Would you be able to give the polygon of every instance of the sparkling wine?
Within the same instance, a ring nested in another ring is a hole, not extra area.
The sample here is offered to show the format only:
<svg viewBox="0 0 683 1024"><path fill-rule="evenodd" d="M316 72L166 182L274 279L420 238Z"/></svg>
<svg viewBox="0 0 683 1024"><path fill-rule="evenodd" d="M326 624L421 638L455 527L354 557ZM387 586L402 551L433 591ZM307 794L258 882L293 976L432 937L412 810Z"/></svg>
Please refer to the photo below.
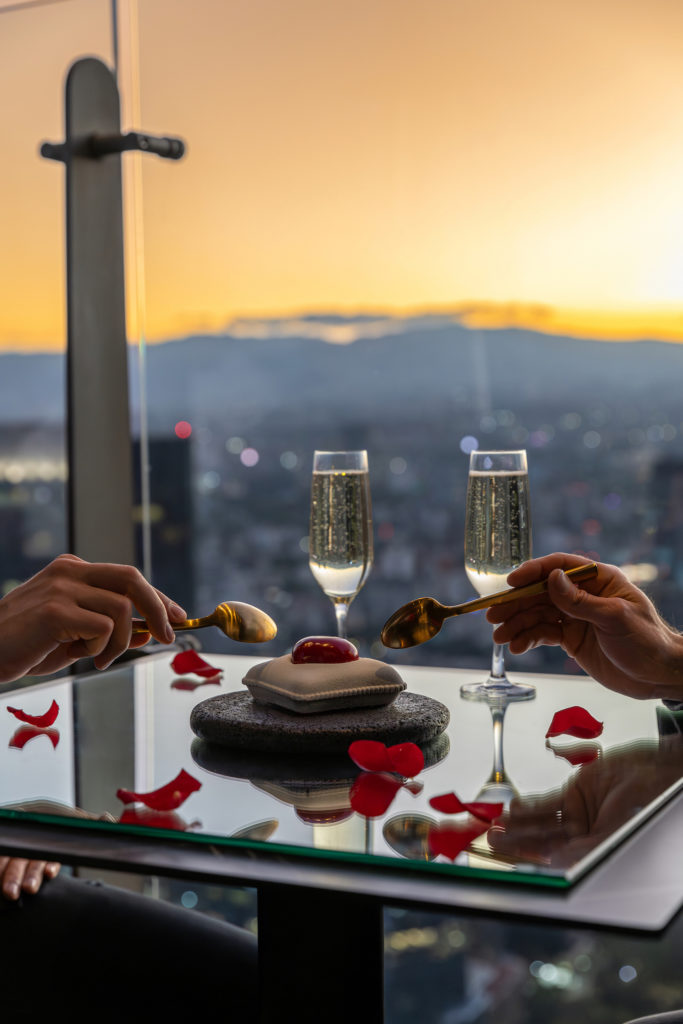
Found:
<svg viewBox="0 0 683 1024"><path fill-rule="evenodd" d="M372 519L368 473L364 471L343 471L314 472L312 478L309 550L309 564L314 577L326 595L335 600L349 601L360 590L372 566L373 550Z"/></svg>
<svg viewBox="0 0 683 1024"><path fill-rule="evenodd" d="M468 578L481 597L507 588L506 576L516 567L531 557L531 537L528 474L513 472L488 473L484 471L469 473L465 528L465 567Z"/></svg>

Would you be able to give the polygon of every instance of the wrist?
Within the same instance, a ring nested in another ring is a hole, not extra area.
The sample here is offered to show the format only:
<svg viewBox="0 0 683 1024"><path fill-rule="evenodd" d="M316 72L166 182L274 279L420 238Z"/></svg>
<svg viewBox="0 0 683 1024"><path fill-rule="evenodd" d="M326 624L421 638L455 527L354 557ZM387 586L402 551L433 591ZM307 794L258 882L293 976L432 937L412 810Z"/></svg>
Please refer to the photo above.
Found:
<svg viewBox="0 0 683 1024"><path fill-rule="evenodd" d="M669 707L680 704L683 709L683 635L669 628L662 659L662 671L659 675L659 683L657 687L657 694Z"/></svg>

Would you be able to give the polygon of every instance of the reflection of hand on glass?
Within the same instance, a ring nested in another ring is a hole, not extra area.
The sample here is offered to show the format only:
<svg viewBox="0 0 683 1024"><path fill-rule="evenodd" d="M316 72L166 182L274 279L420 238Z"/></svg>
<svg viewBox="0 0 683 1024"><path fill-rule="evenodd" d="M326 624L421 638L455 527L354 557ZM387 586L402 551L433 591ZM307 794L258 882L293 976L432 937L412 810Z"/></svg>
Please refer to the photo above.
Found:
<svg viewBox="0 0 683 1024"><path fill-rule="evenodd" d="M339 637L346 637L346 620L350 604L363 585L371 568L373 559L373 537L367 454L363 451L331 452L315 451L314 458L311 498L309 553L309 564L314 577L324 592L334 603Z"/></svg>
<svg viewBox="0 0 683 1024"><path fill-rule="evenodd" d="M584 670L608 688L636 698L667 698L683 701L683 637L670 628L659 616L651 601L614 566L598 563L598 576L579 587L568 580L561 570L584 564L590 560L572 554L557 553L527 562L508 576L509 586L522 586L549 575L548 593L489 608L487 615L489 621L499 624L494 633L495 642L507 643L512 654L520 654L539 644L560 645Z"/></svg>
<svg viewBox="0 0 683 1024"><path fill-rule="evenodd" d="M556 867L570 866L587 854L678 780L683 772L683 743L677 734L658 741L639 741L611 750L599 759L579 769L563 788L538 796L523 797L513 800L508 811L488 832L488 841L492 851L524 861L540 862Z"/></svg>

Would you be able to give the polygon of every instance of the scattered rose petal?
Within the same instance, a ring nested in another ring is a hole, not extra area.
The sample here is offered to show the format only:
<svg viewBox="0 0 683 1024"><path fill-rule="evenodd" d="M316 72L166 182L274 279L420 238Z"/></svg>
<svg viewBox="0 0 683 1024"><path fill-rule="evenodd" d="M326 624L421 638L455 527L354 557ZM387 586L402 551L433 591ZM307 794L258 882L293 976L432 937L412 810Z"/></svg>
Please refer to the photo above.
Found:
<svg viewBox="0 0 683 1024"><path fill-rule="evenodd" d="M193 691L200 687L208 685L221 685L220 673L215 675L202 680L194 680L184 677L180 677L174 680L169 686L173 689L184 691Z"/></svg>
<svg viewBox="0 0 683 1024"><path fill-rule="evenodd" d="M60 737L60 733L58 729L47 728L42 728L32 725L24 725L17 728L9 742L9 747L18 749L22 749L29 741L37 736L43 735L47 736L50 740L54 749L56 749Z"/></svg>
<svg viewBox="0 0 683 1024"><path fill-rule="evenodd" d="M590 713L580 706L572 706L555 713L550 726L546 734L546 738L558 736L564 734L584 739L594 739L603 732L603 724L597 721Z"/></svg>
<svg viewBox="0 0 683 1024"><path fill-rule="evenodd" d="M413 778L423 770L424 766L424 756L420 748L416 744L409 742L395 745L388 748L387 752L393 765L393 770L408 778Z"/></svg>
<svg viewBox="0 0 683 1024"><path fill-rule="evenodd" d="M358 740L351 743L348 749L348 754L357 766L364 770L373 772L384 771L391 771L392 767L385 744L378 741L364 740Z"/></svg>
<svg viewBox="0 0 683 1024"><path fill-rule="evenodd" d="M122 813L119 819L119 823L141 825L149 827L167 829L177 831L185 831L197 827L200 823L196 821L188 823L173 811L159 811L147 808L135 808L127 807Z"/></svg>
<svg viewBox="0 0 683 1024"><path fill-rule="evenodd" d="M51 705L47 712L41 715L31 715L26 713L20 709L8 706L7 710L17 718L18 720L40 728L45 728L54 724L59 712L59 706L54 699Z"/></svg>
<svg viewBox="0 0 683 1024"><path fill-rule="evenodd" d="M556 757L563 758L568 761L571 765L576 766L589 763L595 760L600 756L602 748L599 744L587 743L569 745L559 748L553 747L550 743L546 743L548 749L552 750Z"/></svg>
<svg viewBox="0 0 683 1024"><path fill-rule="evenodd" d="M379 741L365 740L360 740L352 742L348 749L349 755L356 765L365 771L383 772L395 772L406 777L411 778L418 774L424 768L424 757L421 750L416 744L408 742L387 747Z"/></svg>
<svg viewBox="0 0 683 1024"><path fill-rule="evenodd" d="M174 656L171 662L171 667L178 675L191 674L199 675L205 678L213 677L221 674L222 669L209 665L197 652L192 649L188 649L180 652Z"/></svg>
<svg viewBox="0 0 683 1024"><path fill-rule="evenodd" d="M503 803L471 802L465 803L460 800L455 793L448 793L431 798L429 802L432 808L442 813L455 814L466 812L480 819L489 823L502 814L503 808Z"/></svg>
<svg viewBox="0 0 683 1024"><path fill-rule="evenodd" d="M404 783L394 775L383 772L363 772L356 778L349 791L350 804L353 811L368 818L379 817L388 809L399 790L405 788L414 795L420 793L423 788L421 783L414 782Z"/></svg>
<svg viewBox="0 0 683 1024"><path fill-rule="evenodd" d="M479 836L488 830L489 824L475 820L463 825L446 824L431 826L428 835L428 841L431 852L436 856L442 855L452 861Z"/></svg>
<svg viewBox="0 0 683 1024"><path fill-rule="evenodd" d="M139 793L121 788L117 790L117 797L125 804L137 802L143 803L146 807L160 811L168 811L177 809L191 794L201 788L201 784L182 768L174 780L154 791L146 793Z"/></svg>

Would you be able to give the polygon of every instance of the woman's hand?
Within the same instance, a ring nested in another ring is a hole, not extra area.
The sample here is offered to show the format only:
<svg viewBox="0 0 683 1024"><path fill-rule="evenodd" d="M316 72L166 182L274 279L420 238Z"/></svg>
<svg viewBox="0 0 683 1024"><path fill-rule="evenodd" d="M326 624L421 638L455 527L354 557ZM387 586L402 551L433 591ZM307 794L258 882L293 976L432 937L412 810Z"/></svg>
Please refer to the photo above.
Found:
<svg viewBox="0 0 683 1024"><path fill-rule="evenodd" d="M495 643L508 644L511 654L521 654L540 644L559 645L589 674L608 688L636 698L662 698L683 700L683 638L664 622L649 599L614 566L598 563L598 575L580 588L567 578L563 570L589 563L589 559L565 553L557 553L526 562L507 577L510 586L519 586L549 577L548 591L544 594L491 607L487 612L488 621L499 624L494 633Z"/></svg>
<svg viewBox="0 0 683 1024"><path fill-rule="evenodd" d="M175 638L172 622L186 618L184 610L150 585L138 570L130 566L105 563L90 563L71 555L61 555L31 578L11 591L0 602L0 682L11 681L28 674L42 675L53 673L84 657L92 657L96 668L104 669L126 650L144 645L152 636L161 643L170 644ZM150 632L132 636L133 609L149 623Z"/></svg>
<svg viewBox="0 0 683 1024"><path fill-rule="evenodd" d="M44 879L52 879L58 875L60 868L60 864L53 862L10 857L2 856L0 860L0 888L4 899L12 901L18 900L22 892L33 895L39 891Z"/></svg>

